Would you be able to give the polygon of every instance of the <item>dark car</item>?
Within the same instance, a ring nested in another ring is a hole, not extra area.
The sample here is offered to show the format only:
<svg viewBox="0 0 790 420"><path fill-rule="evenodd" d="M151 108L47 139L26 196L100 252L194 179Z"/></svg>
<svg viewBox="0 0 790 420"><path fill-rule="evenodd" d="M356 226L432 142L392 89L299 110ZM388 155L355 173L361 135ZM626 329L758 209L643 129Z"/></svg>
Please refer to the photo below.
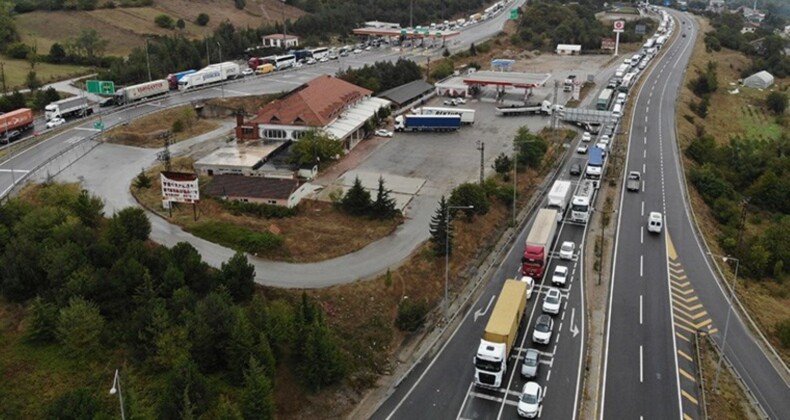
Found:
<svg viewBox="0 0 790 420"><path fill-rule="evenodd" d="M113 106L114 104L114 98L112 97L108 97L110 98L103 99L99 104L100 107L106 107Z"/></svg>
<svg viewBox="0 0 790 420"><path fill-rule="evenodd" d="M0 135L0 144L7 144L15 141L21 138L22 132L18 130L11 130L2 135Z"/></svg>
<svg viewBox="0 0 790 420"><path fill-rule="evenodd" d="M580 164L576 163L570 166L570 174L574 176L582 175L581 174L581 168Z"/></svg>

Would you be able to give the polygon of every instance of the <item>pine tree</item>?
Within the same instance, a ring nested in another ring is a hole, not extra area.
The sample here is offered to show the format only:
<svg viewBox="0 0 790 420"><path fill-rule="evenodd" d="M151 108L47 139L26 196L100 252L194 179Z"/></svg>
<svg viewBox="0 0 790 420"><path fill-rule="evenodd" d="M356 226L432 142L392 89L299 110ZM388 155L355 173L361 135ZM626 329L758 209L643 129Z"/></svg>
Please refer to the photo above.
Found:
<svg viewBox="0 0 790 420"><path fill-rule="evenodd" d="M341 201L341 206L344 211L351 215L358 216L363 216L369 214L372 204L370 194L362 185L358 177L357 177L353 185L344 196Z"/></svg>
<svg viewBox="0 0 790 420"><path fill-rule="evenodd" d="M429 225L430 229L431 239L433 243L433 249L436 256L444 256L446 252L452 253L452 232L448 231L447 219L448 203L443 195L440 200L439 205Z"/></svg>
<svg viewBox="0 0 790 420"><path fill-rule="evenodd" d="M40 343L48 343L55 340L55 330L58 318L58 309L53 305L45 301L38 295L33 301L29 309L28 326L26 336L28 341Z"/></svg>
<svg viewBox="0 0 790 420"><path fill-rule="evenodd" d="M245 419L274 419L275 407L271 384L264 370L259 363L254 357L250 357L247 369L244 376L244 386L241 397L241 410Z"/></svg>
<svg viewBox="0 0 790 420"><path fill-rule="evenodd" d="M384 180L382 176L380 176L376 201L373 204L373 209L372 213L373 217L380 219L390 219L396 216L400 211L395 207L396 203L394 199L390 196L391 190L386 189L384 186Z"/></svg>

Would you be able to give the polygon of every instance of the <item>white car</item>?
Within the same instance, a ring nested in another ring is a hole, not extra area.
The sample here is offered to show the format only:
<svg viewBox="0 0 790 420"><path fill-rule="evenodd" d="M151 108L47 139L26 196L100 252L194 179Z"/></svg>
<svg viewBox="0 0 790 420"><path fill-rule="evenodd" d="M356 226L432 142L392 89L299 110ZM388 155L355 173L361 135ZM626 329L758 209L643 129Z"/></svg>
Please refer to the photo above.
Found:
<svg viewBox="0 0 790 420"><path fill-rule="evenodd" d="M354 54L358 54L362 52L362 49L358 48L354 49L353 52Z"/></svg>
<svg viewBox="0 0 790 420"><path fill-rule="evenodd" d="M661 233L663 222L663 218L661 213L657 212L650 212L648 219L648 231L652 233Z"/></svg>
<svg viewBox="0 0 790 420"><path fill-rule="evenodd" d="M548 289L543 301L542 310L544 313L557 314L559 313L561 305L561 298L560 289L552 287Z"/></svg>
<svg viewBox="0 0 790 420"><path fill-rule="evenodd" d="M306 64L308 65L312 65L317 63L317 61L313 58L311 57L306 60Z"/></svg>
<svg viewBox="0 0 790 420"><path fill-rule="evenodd" d="M599 143L604 143L608 145L610 143L610 139L609 135L603 134L605 135L602 135L599 141Z"/></svg>
<svg viewBox="0 0 790 420"><path fill-rule="evenodd" d="M254 74L254 73L253 69L249 68L242 70L242 76L249 76Z"/></svg>
<svg viewBox="0 0 790 420"><path fill-rule="evenodd" d="M572 260L573 256L575 252L575 243L570 241L566 241L562 243L559 254L560 259L567 260Z"/></svg>
<svg viewBox="0 0 790 420"><path fill-rule="evenodd" d="M582 141L585 142L590 142L592 138L591 133L587 131L585 131L582 136Z"/></svg>
<svg viewBox="0 0 790 420"><path fill-rule="evenodd" d="M553 327L553 320L550 316L545 314L541 314L537 319L534 329L532 338L533 342L544 344L548 344L551 339Z"/></svg>
<svg viewBox="0 0 790 420"><path fill-rule="evenodd" d="M455 99L458 105L459 104L466 104L466 100L464 98L460 98L460 97Z"/></svg>
<svg viewBox="0 0 790 420"><path fill-rule="evenodd" d="M377 136L384 137L392 137L393 135L393 133L392 132L385 129L379 129L375 131L375 135Z"/></svg>
<svg viewBox="0 0 790 420"><path fill-rule="evenodd" d="M577 153L582 154L586 154L588 151L588 145L586 144L581 144L576 148Z"/></svg>
<svg viewBox="0 0 790 420"><path fill-rule="evenodd" d="M532 277L528 276L522 276L521 281L527 283L527 299L529 300L531 297L533 292L534 286L534 280Z"/></svg>
<svg viewBox="0 0 790 420"><path fill-rule="evenodd" d="M538 371L540 354L538 350L530 348L531 349L527 349L525 354L521 369L521 376L525 378L532 378L536 376Z"/></svg>
<svg viewBox="0 0 790 420"><path fill-rule="evenodd" d="M322 63L330 61L329 60L329 58L325 56L326 57L323 57L318 61Z"/></svg>
<svg viewBox="0 0 790 420"><path fill-rule="evenodd" d="M46 127L49 128L53 128L61 125L65 123L66 122L64 118L58 117L56 117L52 119L48 121L47 120Z"/></svg>
<svg viewBox="0 0 790 420"><path fill-rule="evenodd" d="M557 285L565 285L567 281L568 272L568 268L566 266L558 265L555 268L552 278L552 284Z"/></svg>

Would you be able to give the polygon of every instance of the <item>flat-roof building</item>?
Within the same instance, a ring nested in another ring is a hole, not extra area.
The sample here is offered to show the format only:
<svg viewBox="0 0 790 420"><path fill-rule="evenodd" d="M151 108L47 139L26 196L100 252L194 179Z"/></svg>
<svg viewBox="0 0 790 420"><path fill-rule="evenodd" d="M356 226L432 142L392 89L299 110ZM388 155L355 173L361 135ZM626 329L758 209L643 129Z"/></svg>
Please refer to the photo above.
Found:
<svg viewBox="0 0 790 420"><path fill-rule="evenodd" d="M416 80L379 93L378 97L386 99L390 101L399 108L403 108L407 105L419 100L434 89L433 85L421 79Z"/></svg>

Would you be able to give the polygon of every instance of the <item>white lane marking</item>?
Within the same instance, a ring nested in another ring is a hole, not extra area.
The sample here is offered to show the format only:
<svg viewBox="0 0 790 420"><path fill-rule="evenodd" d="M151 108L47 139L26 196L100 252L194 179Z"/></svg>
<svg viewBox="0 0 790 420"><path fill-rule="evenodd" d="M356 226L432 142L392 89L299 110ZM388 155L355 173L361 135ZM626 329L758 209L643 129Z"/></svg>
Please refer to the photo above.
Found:
<svg viewBox="0 0 790 420"><path fill-rule="evenodd" d="M644 201L642 201L641 210L641 216L644 216Z"/></svg>
<svg viewBox="0 0 790 420"><path fill-rule="evenodd" d="M24 174L25 174L31 171L23 169L22 169L0 169L0 172L11 173L12 175L17 173Z"/></svg>
<svg viewBox="0 0 790 420"><path fill-rule="evenodd" d="M646 148L643 152L643 158L647 159L646 158Z"/></svg>
<svg viewBox="0 0 790 420"><path fill-rule="evenodd" d="M640 231L640 243L643 244L644 244L644 228L641 228Z"/></svg>
<svg viewBox="0 0 790 420"><path fill-rule="evenodd" d="M642 167L643 177L646 172L646 165L647 164L643 163Z"/></svg>
<svg viewBox="0 0 790 420"><path fill-rule="evenodd" d="M643 325L643 295L640 294L639 301L639 321L640 325Z"/></svg>
<svg viewBox="0 0 790 420"><path fill-rule="evenodd" d="M640 363L640 383L643 383L643 347L641 344L639 349L640 355L639 353Z"/></svg>
<svg viewBox="0 0 790 420"><path fill-rule="evenodd" d="M549 370L547 374L546 382L547 380L547 382L550 381L551 372L553 371Z"/></svg>
<svg viewBox="0 0 790 420"><path fill-rule="evenodd" d="M640 277L643 277L643 255L640 255Z"/></svg>

